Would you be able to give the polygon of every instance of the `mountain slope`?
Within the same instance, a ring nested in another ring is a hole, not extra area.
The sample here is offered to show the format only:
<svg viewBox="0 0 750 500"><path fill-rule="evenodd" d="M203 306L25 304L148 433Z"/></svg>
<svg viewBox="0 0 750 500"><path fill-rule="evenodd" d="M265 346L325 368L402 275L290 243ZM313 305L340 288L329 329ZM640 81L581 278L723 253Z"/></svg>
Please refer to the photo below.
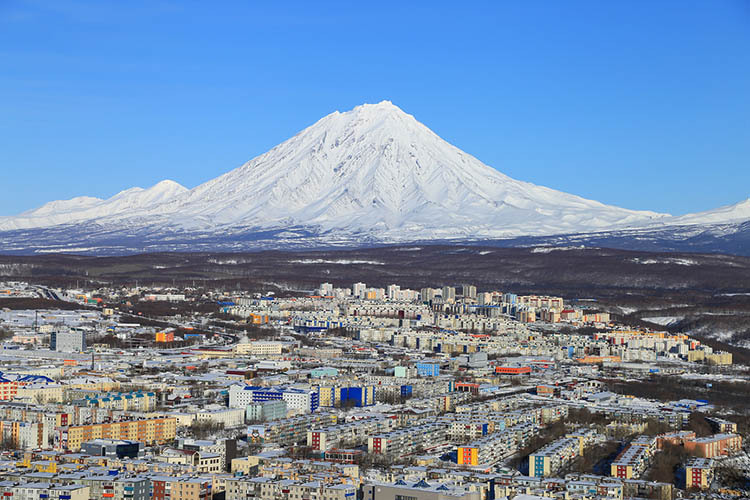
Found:
<svg viewBox="0 0 750 500"><path fill-rule="evenodd" d="M715 224L738 223L750 221L750 198L749 198L738 203L703 212L676 217L670 221L671 224L678 225L703 224Z"/></svg>
<svg viewBox="0 0 750 500"><path fill-rule="evenodd" d="M322 231L339 230L374 233L385 240L402 240L405 232L411 237L448 237L505 236L525 234L545 234L606 228L659 219L659 214L621 209L510 178L444 141L419 122L389 102L360 106L347 113L332 113L287 141L236 169L173 199L160 210L181 220L183 227L190 224L185 215L199 227L221 226L270 228L297 225L317 228Z"/></svg>
<svg viewBox="0 0 750 500"><path fill-rule="evenodd" d="M20 229L42 228L54 226L106 219L116 216L126 217L134 210L141 210L145 207L156 207L180 194L187 192L188 189L173 181L165 180L147 189L136 187L125 190L105 200L92 197L78 197L70 200L50 202L38 208L23 213L15 217L0 217L0 231Z"/></svg>
<svg viewBox="0 0 750 500"><path fill-rule="evenodd" d="M451 145L390 102L366 104L344 113L333 112L288 140L234 170L189 190L167 180L149 189L133 188L106 200L85 197L51 203L16 217L0 217L0 231L4 231L5 251L22 251L35 237L26 230L42 231L47 248L97 248L105 243L117 251L182 249L182 245L200 242L207 248L238 249L261 246L269 247L347 245L439 240L472 240L575 235L619 231L661 231L669 224L686 226L711 220L713 224L741 219L747 208L740 204L708 213L677 218L652 212L623 209L510 178Z"/></svg>

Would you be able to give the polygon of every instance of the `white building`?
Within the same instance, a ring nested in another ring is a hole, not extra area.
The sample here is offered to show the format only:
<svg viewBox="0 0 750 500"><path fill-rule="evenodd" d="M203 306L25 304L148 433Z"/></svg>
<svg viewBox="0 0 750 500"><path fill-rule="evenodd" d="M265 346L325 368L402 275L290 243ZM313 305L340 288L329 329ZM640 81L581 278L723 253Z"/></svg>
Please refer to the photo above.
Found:
<svg viewBox="0 0 750 500"><path fill-rule="evenodd" d="M285 401L289 410L294 411L299 411L307 413L316 411L319 406L319 397L317 392L313 390L306 390L290 388L283 388L275 387L271 388L251 386L232 385L229 390L229 406L233 408L242 408L244 410L248 405L265 401L280 400Z"/></svg>
<svg viewBox="0 0 750 500"><path fill-rule="evenodd" d="M53 331L50 335L50 349L59 352L78 352L86 350L85 334L84 330L74 329L66 331Z"/></svg>

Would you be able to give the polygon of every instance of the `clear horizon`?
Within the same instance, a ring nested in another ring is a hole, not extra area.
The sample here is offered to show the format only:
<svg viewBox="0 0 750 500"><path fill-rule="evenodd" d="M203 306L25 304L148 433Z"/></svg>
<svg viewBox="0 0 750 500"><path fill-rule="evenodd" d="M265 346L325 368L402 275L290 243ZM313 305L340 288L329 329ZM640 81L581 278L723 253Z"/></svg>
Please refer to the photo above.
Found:
<svg viewBox="0 0 750 500"><path fill-rule="evenodd" d="M702 211L739 202L750 195L750 94L750 5L742 1L605 4L597 2L481 3L459 9L449 4L356 6L332 3L322 7L297 2L286 7L232 3L208 9L197 3L135 2L126 4L64 0L48 4L16 1L0 4L2 138L0 143L3 183L0 216L14 215L54 200L85 196L107 198L130 187L148 187L167 178L191 188L235 168L285 140L334 110L345 111L365 102L391 101L450 143L509 176L612 205L676 214Z"/></svg>

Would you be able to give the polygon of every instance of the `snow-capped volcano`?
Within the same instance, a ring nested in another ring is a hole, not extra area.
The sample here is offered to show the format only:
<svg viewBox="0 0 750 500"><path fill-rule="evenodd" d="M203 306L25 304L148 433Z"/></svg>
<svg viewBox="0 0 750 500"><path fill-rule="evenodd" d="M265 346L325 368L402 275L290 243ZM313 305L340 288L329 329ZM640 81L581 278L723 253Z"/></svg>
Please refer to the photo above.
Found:
<svg viewBox="0 0 750 500"><path fill-rule="evenodd" d="M443 140L421 123L387 100L376 104L365 104L343 113L333 112L286 141L228 173L189 190L169 180L147 189L131 188L107 200L84 197L50 203L15 217L0 217L0 231L47 228L51 234L63 235L73 231L87 241L93 238L85 235L105 231L110 240L119 233L131 235L147 233L153 242L161 234L201 235L203 239L219 234L225 241L239 234L273 234L289 243L290 238L313 235L321 241L340 242L391 242L439 239L478 239L586 233L661 225L675 219L669 215L619 208L510 178Z"/></svg>
<svg viewBox="0 0 750 500"><path fill-rule="evenodd" d="M447 143L415 119L388 101L377 104L366 104L344 113L334 112L273 149L236 169L171 200L159 210L176 218L186 227L237 226L266 227L297 226L316 227L323 231L341 230L372 233L388 240L411 238L492 237L526 234L549 234L585 230L606 229L662 217L657 213L626 210L512 179Z"/></svg>

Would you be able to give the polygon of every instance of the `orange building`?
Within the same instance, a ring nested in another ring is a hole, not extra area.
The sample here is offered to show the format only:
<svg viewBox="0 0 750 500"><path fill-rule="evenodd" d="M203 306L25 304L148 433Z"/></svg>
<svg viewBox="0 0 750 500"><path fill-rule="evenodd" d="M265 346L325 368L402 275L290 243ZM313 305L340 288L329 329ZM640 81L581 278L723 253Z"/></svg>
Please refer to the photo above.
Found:
<svg viewBox="0 0 750 500"><path fill-rule="evenodd" d="M499 374L516 375L527 374L531 374L531 367L527 366L519 367L515 367L497 366L494 373Z"/></svg>
<svg viewBox="0 0 750 500"><path fill-rule="evenodd" d="M714 435L687 441L684 444L686 451L692 455L705 458L711 458L721 456L728 456L736 453L740 451L742 446L742 437L736 434L718 434Z"/></svg>
<svg viewBox="0 0 750 500"><path fill-rule="evenodd" d="M157 332L155 337L155 341L159 343L173 342L174 340L174 332L172 331L163 331L161 332Z"/></svg>
<svg viewBox="0 0 750 500"><path fill-rule="evenodd" d="M678 431L659 435L656 437L657 443L657 449L661 450L664 447L664 443L668 442L673 445L683 445L686 441L690 441L696 438L695 432L691 431Z"/></svg>
<svg viewBox="0 0 750 500"><path fill-rule="evenodd" d="M457 454L457 461L458 465L463 465L474 466L478 465L478 457L479 451L478 447L469 445L470 446L458 447Z"/></svg>
<svg viewBox="0 0 750 500"><path fill-rule="evenodd" d="M561 387L546 385L538 385L536 388L536 394L542 396L552 396L559 395L561 391Z"/></svg>
<svg viewBox="0 0 750 500"><path fill-rule="evenodd" d="M253 324L267 324L269 323L269 319L268 315L263 315L249 314L247 318L247 322Z"/></svg>

